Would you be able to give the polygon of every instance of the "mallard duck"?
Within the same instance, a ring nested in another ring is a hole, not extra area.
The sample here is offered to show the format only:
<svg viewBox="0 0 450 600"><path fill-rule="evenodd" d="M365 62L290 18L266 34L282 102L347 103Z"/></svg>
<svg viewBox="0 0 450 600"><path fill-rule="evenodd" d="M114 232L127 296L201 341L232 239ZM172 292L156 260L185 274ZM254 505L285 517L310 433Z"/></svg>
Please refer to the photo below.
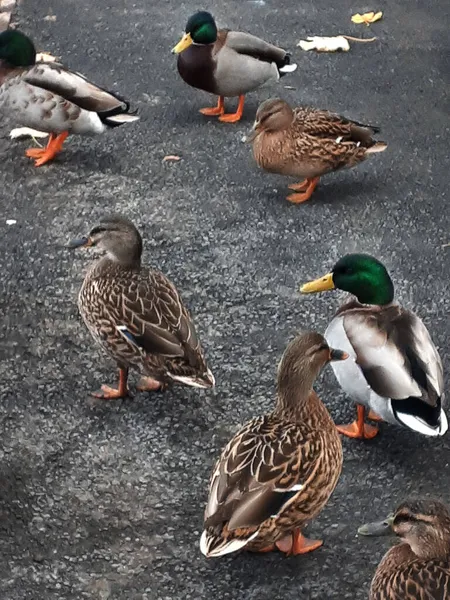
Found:
<svg viewBox="0 0 450 600"><path fill-rule="evenodd" d="M219 96L217 107L200 109L201 113L208 116L219 116L220 121L234 123L242 118L245 94L255 90L267 82L278 79L287 73L294 72L298 65L290 64L290 55L284 50L268 43L250 34L224 29L218 30L213 16L209 12L201 11L191 16L187 23L185 33L179 43L171 51L179 55L177 63L179 73L183 80L191 86ZM224 97L235 97L239 95L238 110L232 114L225 114Z"/></svg>
<svg viewBox="0 0 450 600"><path fill-rule="evenodd" d="M362 162L371 154L384 151L387 147L386 143L374 140L372 136L380 130L376 127L362 124L330 112L309 107L300 107L293 109L283 99L268 99L259 106L252 132L247 139L253 143L253 154L258 165L266 171L294 177L304 178L304 181L288 186L297 193L287 195L287 200L296 203L304 202L310 198L322 175L343 168L350 168Z"/></svg>
<svg viewBox="0 0 450 600"><path fill-rule="evenodd" d="M357 404L357 420L351 424L337 427L341 433L354 438L372 438L378 433L377 427L365 424L365 407L370 409L369 418L401 425L428 436L444 435L448 428L447 418L442 408L444 396L442 362L428 331L419 317L394 302L394 288L393 283L384 265L374 257L364 254L349 254L339 260L330 273L301 287L301 293L313 293L337 288L351 293L356 297L343 305L338 311L325 332L325 336L329 344L339 346L349 353L351 359L340 365L332 365L335 375L342 388Z"/></svg>
<svg viewBox="0 0 450 600"><path fill-rule="evenodd" d="M383 535L392 531L400 538L400 543L392 547L385 555L378 567L371 585L370 600L448 600L450 596L450 514L447 508L441 501L423 499L405 501L397 508L394 515L381 522L364 525L357 531L363 535Z"/></svg>
<svg viewBox="0 0 450 600"><path fill-rule="evenodd" d="M41 166L52 160L62 149L64 141L70 133L92 135L103 133L106 129L137 120L138 116L129 113L129 103L115 94L107 91L90 82L81 75L70 71L58 63L36 62L36 51L32 41L24 34L16 30L8 30L0 33L0 109L6 113L20 126L33 128L50 134L46 148L31 148L26 151L26 156L35 159L35 166Z"/></svg>
<svg viewBox="0 0 450 600"><path fill-rule="evenodd" d="M88 236L70 242L69 248L96 246L106 251L106 255L91 267L85 278L79 294L78 304L81 316L95 340L117 363L119 370L119 389L102 386L102 391L93 396L107 399L125 397L128 392L127 384L128 370L132 367L139 369L145 375L138 389L148 391L160 389L171 383L178 383L201 388L214 387L214 377L206 364L202 350L193 322L174 285L159 271L141 266L142 240L137 228L126 218L115 215L103 220L89 232Z"/></svg>
<svg viewBox="0 0 450 600"><path fill-rule="evenodd" d="M312 388L313 383L327 361L344 360L347 356L345 352L331 349L322 336L314 332L306 332L296 337L287 347L278 370L278 396L276 406L272 413L252 419L232 438L223 451L213 471L200 546L202 553L208 557L221 556L241 549L262 552L278 549L290 555L302 554L314 550L323 543L319 540L309 540L302 535L301 528L321 511L336 486L342 468L342 449L340 439L330 415Z"/></svg>

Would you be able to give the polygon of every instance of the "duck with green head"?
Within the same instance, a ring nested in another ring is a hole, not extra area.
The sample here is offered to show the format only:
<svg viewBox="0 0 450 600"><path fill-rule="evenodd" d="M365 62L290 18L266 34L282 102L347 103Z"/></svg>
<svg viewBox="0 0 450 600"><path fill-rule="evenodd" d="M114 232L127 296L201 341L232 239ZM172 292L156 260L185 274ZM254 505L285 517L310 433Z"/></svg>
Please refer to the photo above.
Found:
<svg viewBox="0 0 450 600"><path fill-rule="evenodd" d="M0 111L8 115L18 126L33 128L51 134L46 148L31 148L26 151L26 156L35 159L35 166L41 166L53 159L62 149L64 141L70 133L85 135L94 135L102 133L108 129L138 119L136 115L130 114L128 102L114 93L107 91L92 83L81 75L70 71L58 63L36 62L36 51L33 43L26 35L16 30L8 30L0 34Z"/></svg>
<svg viewBox="0 0 450 600"><path fill-rule="evenodd" d="M339 309L324 334L329 344L339 346L352 357L345 364L332 366L341 388L357 403L357 420L349 425L337 426L340 432L352 438L372 438L377 434L378 428L365 423L365 408L369 409L368 419L386 421L393 424L398 424L428 436L441 436L448 430L447 418L443 408L444 395L442 362L428 331L420 318L394 301L394 288L393 283L384 265L374 257L364 254L349 254L340 259L328 274L301 287L301 293L320 292L337 288L351 293L356 297L345 304Z"/></svg>
<svg viewBox="0 0 450 600"><path fill-rule="evenodd" d="M178 54L177 64L179 73L183 80L191 86L219 96L217 107L200 109L201 113L208 116L218 116L221 121L231 123L239 121L243 115L244 96L267 82L278 79L287 73L294 72L298 65L290 64L290 56L286 51L250 34L226 29L218 29L213 17L209 12L199 11L190 17L187 23L184 35L171 52ZM239 101L237 111L231 114L225 114L224 97L238 97Z"/></svg>

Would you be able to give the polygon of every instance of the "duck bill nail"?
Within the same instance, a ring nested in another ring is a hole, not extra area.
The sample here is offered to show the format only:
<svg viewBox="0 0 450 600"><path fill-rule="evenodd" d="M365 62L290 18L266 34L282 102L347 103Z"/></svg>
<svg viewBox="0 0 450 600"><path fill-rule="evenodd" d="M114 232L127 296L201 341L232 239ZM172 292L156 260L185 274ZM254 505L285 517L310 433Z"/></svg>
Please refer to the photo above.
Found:
<svg viewBox="0 0 450 600"><path fill-rule="evenodd" d="M393 533L392 528L394 518L392 514L382 521L370 523L368 523L358 528L358 534L365 536L384 536L389 535Z"/></svg>
<svg viewBox="0 0 450 600"><path fill-rule="evenodd" d="M343 351L336 349L330 349L330 360L333 361L337 361L346 360L349 356L349 354L344 351Z"/></svg>
<svg viewBox="0 0 450 600"><path fill-rule="evenodd" d="M88 247L93 245L91 238L86 237L82 237L84 238L75 239L69 242L70 243L66 246L70 249L74 249L82 247Z"/></svg>
<svg viewBox="0 0 450 600"><path fill-rule="evenodd" d="M178 43L172 50L172 53L177 54L181 53L182 52L188 48L193 42L193 40L190 34L186 33Z"/></svg>
<svg viewBox="0 0 450 600"><path fill-rule="evenodd" d="M324 276L320 278L313 281L308 282L300 287L300 292L304 294L320 292L335 289L332 273L329 273Z"/></svg>

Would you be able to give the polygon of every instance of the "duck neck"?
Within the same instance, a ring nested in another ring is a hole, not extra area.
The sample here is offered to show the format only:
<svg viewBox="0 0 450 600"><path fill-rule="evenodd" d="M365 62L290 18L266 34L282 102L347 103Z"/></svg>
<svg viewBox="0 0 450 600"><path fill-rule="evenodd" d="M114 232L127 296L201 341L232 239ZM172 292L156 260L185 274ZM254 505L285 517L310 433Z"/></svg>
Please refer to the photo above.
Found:
<svg viewBox="0 0 450 600"><path fill-rule="evenodd" d="M303 420L303 415L310 412L311 404L317 403L317 397L314 393L312 387L317 374L305 371L299 368L296 371L287 373L281 366L278 378L277 393L278 391L275 413L286 415L295 420Z"/></svg>

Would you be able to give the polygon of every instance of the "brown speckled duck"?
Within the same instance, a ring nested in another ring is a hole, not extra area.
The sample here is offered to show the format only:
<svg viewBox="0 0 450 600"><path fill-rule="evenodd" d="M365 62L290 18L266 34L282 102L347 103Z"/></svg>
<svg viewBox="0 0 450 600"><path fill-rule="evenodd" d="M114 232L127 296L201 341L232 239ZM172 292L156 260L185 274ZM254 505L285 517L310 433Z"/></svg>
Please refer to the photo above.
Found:
<svg viewBox="0 0 450 600"><path fill-rule="evenodd" d="M304 538L301 530L306 523L317 515L327 502L337 483L342 468L342 447L336 428L327 410L311 387L325 364L332 360L342 360L348 357L343 351L331 349L319 333L307 332L296 337L287 347L278 370L278 397L276 407L272 413L252 419L232 438L223 451L213 471L210 483L209 498L205 512L204 530L199 547L206 557L218 557L244 548L251 551L264 552L277 548L289 555L303 554L319 547L323 541Z"/></svg>
<svg viewBox="0 0 450 600"><path fill-rule="evenodd" d="M94 135L102 133L109 128L137 120L137 116L129 113L129 103L115 94L107 91L90 82L81 75L70 71L60 64L44 62L36 62L36 51L32 41L22 33L16 30L8 30L0 34L0 110L8 114L19 127L30 127L50 134L46 148L31 148L26 151L26 156L35 159L35 166L41 166L52 160L62 149L64 141L70 133L85 135Z"/></svg>
<svg viewBox="0 0 450 600"><path fill-rule="evenodd" d="M363 535L383 535L392 531L400 538L400 543L390 549L379 564L371 585L370 600L450 600L450 513L444 504L439 501L423 499L405 501L397 509L394 515L379 523L373 523L362 526L358 532Z"/></svg>
<svg viewBox="0 0 450 600"><path fill-rule="evenodd" d="M258 165L266 171L293 177L304 178L302 182L288 186L296 193L287 196L288 201L300 203L309 199L316 187L321 176L339 169L353 167L366 159L370 154L384 151L387 147L386 143L373 140L372 135L380 130L376 127L359 123L330 112L309 107L291 108L288 103L280 99L269 99L261 104L257 112L253 130L247 140L253 143L253 154Z"/></svg>
<svg viewBox="0 0 450 600"><path fill-rule="evenodd" d="M243 115L244 96L267 82L278 79L287 73L294 72L298 65L290 64L290 55L284 50L270 44L251 34L224 29L218 30L213 16L209 12L201 11L191 16L187 23L184 36L172 51L179 55L177 63L179 73L183 80L191 86L219 96L217 107L200 109L201 113L208 116L219 116L220 121L231 123L239 121ZM231 114L225 114L224 97L235 97L240 96L237 111Z"/></svg>
<svg viewBox="0 0 450 600"><path fill-rule="evenodd" d="M200 343L190 316L173 284L159 271L141 266L142 240L137 228L126 218L116 215L103 220L91 230L88 236L71 242L69 248L96 246L106 251L106 255L91 267L86 276L80 291L78 303L83 320L96 341L117 363L119 370L119 389L102 386L102 391L93 396L107 399L125 397L128 392L127 383L128 371L131 366L138 369L145 375L138 389L145 391L156 390L174 382L201 388L214 386L214 378L205 361Z"/></svg>

